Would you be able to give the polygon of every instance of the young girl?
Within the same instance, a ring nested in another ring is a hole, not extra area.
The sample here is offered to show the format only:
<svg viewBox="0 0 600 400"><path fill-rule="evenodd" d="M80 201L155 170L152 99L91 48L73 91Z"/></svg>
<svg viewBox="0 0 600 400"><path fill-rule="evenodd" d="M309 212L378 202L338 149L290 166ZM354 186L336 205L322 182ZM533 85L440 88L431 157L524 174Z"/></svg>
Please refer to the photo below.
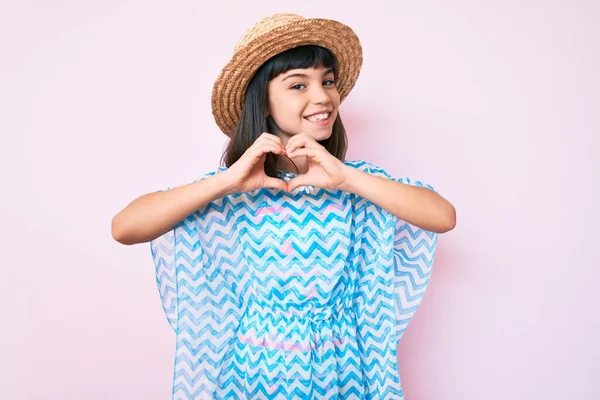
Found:
<svg viewBox="0 0 600 400"><path fill-rule="evenodd" d="M363 160L345 161L347 141L338 106L356 83L362 62L361 42L350 28L334 20L304 18L293 14L279 14L263 19L246 31L215 83L212 96L212 110L219 128L231 138L223 158L225 166L209 172L193 183L139 197L113 218L112 229L114 238L125 245L150 241L161 298L167 318L177 335L173 399L403 399L396 354L398 342L422 298L429 280L438 234L453 229L456 220L453 206L427 185L407 178L395 179L381 168Z"/></svg>

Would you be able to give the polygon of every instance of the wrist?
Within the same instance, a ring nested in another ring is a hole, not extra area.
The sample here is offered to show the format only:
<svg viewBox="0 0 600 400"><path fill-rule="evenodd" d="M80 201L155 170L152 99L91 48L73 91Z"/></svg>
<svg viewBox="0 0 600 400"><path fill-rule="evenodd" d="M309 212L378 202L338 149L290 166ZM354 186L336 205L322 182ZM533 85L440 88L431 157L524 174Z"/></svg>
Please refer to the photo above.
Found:
<svg viewBox="0 0 600 400"><path fill-rule="evenodd" d="M239 189L236 184L229 170L227 170L215 175L215 178L218 178L219 186L221 190L223 196L228 195L239 192Z"/></svg>
<svg viewBox="0 0 600 400"><path fill-rule="evenodd" d="M345 171L345 177L344 182L340 185L339 189L348 192L354 193L356 189L355 190L355 185L356 179L358 174L362 173L362 171L348 165L344 165Z"/></svg>

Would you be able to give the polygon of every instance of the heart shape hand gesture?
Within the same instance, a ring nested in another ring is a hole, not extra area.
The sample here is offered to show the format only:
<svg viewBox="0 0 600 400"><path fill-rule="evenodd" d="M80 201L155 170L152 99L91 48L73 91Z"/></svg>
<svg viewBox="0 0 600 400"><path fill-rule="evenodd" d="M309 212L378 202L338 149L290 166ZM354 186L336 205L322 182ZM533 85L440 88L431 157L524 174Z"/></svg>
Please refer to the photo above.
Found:
<svg viewBox="0 0 600 400"><path fill-rule="evenodd" d="M310 185L326 189L339 189L344 183L346 179L346 165L327 151L324 146L320 144L313 138L307 134L301 133L290 138L286 145L286 154L291 159L305 156L308 160L308 171L304 174L298 176L292 179L288 184L288 191L290 192L299 187Z"/></svg>
<svg viewBox="0 0 600 400"><path fill-rule="evenodd" d="M326 189L340 189L347 179L347 166L341 161L332 155L321 145L310 136L304 133L298 134L289 139L285 148L278 136L268 133L263 133L225 173L229 178L229 184L234 192L247 192L265 187L281 189L290 192L301 186L313 186ZM308 170L306 174L298 175L287 183L281 179L267 176L264 171L264 162L269 152L281 155L286 155L291 159L302 157L308 157Z"/></svg>

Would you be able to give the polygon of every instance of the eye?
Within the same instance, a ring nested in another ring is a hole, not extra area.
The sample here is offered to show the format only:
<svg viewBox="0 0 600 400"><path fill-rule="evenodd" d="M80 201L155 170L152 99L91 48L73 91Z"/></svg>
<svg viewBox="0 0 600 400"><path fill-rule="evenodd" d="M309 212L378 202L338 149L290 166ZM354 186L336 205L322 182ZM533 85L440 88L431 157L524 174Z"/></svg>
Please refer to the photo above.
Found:
<svg viewBox="0 0 600 400"><path fill-rule="evenodd" d="M333 80L327 80L323 82L325 86L331 86L335 85L335 81ZM330 84L327 84L328 83Z"/></svg>
<svg viewBox="0 0 600 400"><path fill-rule="evenodd" d="M303 89L300 87L305 87L305 85L303 84L297 84L293 86L292 85L291 89L295 90L299 90Z"/></svg>

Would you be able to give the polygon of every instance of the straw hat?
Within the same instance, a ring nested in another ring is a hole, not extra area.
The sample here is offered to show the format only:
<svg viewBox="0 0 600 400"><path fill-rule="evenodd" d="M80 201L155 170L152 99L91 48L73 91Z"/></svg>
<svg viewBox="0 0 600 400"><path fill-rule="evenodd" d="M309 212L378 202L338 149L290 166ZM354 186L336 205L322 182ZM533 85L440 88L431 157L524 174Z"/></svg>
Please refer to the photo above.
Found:
<svg viewBox="0 0 600 400"><path fill-rule="evenodd" d="M245 32L236 46L233 56L223 69L214 84L211 103L213 115L218 126L226 135L231 136L239 122L245 93L248 83L261 65L272 57L286 50L303 45L319 45L332 51L338 60L336 85L341 101L348 95L358 78L362 63L362 49L359 39L352 29L338 21L318 18L312 19L289 13L282 13L267 17L259 21Z"/></svg>

